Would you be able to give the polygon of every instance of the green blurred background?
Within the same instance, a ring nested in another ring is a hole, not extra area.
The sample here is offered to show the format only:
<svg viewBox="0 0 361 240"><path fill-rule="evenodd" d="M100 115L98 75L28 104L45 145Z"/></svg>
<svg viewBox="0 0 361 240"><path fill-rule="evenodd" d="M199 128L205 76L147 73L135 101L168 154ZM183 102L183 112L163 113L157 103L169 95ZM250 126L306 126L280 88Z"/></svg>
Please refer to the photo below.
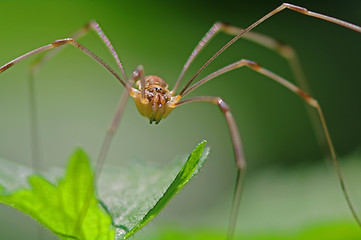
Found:
<svg viewBox="0 0 361 240"><path fill-rule="evenodd" d="M205 84L191 95L220 96L229 104L239 126L249 167L247 182L237 232L282 231L297 231L299 227L315 222L341 219L354 225L341 193L332 168L328 169L324 163L301 99L268 79L248 69L240 69ZM186 60L196 45L215 21L222 20L237 26L246 27L279 5L279 1L187 1L0 1L1 13L0 66L26 52L70 35L92 19L97 20L110 39L123 62L128 75L140 64L144 65L146 74L158 75L173 86ZM136 158L165 162L189 152L201 139L207 139L211 154L202 172L164 211L153 226L171 222L186 229L195 223L204 227L219 226L220 233L226 228L229 214L235 171L231 142L224 118L216 107L205 103L197 103L180 107L158 125L152 125L137 113L134 103L130 100L106 163L119 165ZM64 167L68 156L76 146L81 146L95 159L122 88L115 79L90 58L73 47L67 47L43 67L36 77L41 146L41 164L44 169L54 166ZM348 29L286 10L257 27L256 31L279 39L295 48L300 58L314 94L322 106L337 153L342 157L354 153L361 145L361 98L360 89L361 35ZM30 158L27 75L30 58L2 74L0 84L0 156L30 166ZM294 82L292 74L286 61L275 53L248 41L239 40L204 71L203 76L242 58L253 60L270 70ZM303 7L361 25L361 1L291 1ZM36 239L36 223L7 207L1 206L0 233L7 239ZM189 78L214 52L229 40L230 36L221 33L201 54L184 79ZM91 33L78 40L115 68L114 61L95 33ZM359 175L354 166L345 164L345 172L356 206L361 210L361 191L357 191ZM152 227L141 232L145 237ZM356 166L358 157L353 157Z"/></svg>

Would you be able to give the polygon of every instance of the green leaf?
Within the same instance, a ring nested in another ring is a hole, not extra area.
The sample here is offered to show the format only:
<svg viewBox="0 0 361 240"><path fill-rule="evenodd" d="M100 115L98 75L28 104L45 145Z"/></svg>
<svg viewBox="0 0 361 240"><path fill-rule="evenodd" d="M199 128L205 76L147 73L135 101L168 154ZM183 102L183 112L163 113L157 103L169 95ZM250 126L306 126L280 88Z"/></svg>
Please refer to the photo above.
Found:
<svg viewBox="0 0 361 240"><path fill-rule="evenodd" d="M155 206L141 219L139 223L132 228L130 232L125 235L125 238L128 238L144 226L156 216L166 205L179 191L199 170L202 166L206 158L206 154L202 156L202 155L206 142L204 141L197 146L189 157L187 161L174 180L168 188L164 194L159 200Z"/></svg>
<svg viewBox="0 0 361 240"><path fill-rule="evenodd" d="M0 202L11 206L31 216L63 239L124 239L132 235L157 215L177 192L188 182L191 177L197 173L204 162L208 151L204 151L205 141L197 146L184 165L185 158L179 159L167 166L162 167L149 163L133 161L131 165L120 168L105 166L98 187L99 196L101 200L97 201L94 194L93 177L88 158L82 150L77 150L70 160L65 177L60 179L56 185L51 184L48 180L36 175L31 175L32 171L25 167L20 166L1 160L0 179ZM90 204L85 218L78 227L78 221L83 209L83 204ZM48 171L45 175L54 180L54 176L59 175L59 171Z"/></svg>
<svg viewBox="0 0 361 240"><path fill-rule="evenodd" d="M128 238L140 229L156 216L165 206L176 193L188 182L191 177L197 173L203 164L208 153L208 149L203 152L206 141L202 141L194 150L188 158L178 159L167 166L160 166L152 163L139 161L133 161L130 166L122 166L122 168L108 167L104 167L98 188L99 194L104 206L111 215L116 227L117 225L116 239L121 239Z"/></svg>
<svg viewBox="0 0 361 240"><path fill-rule="evenodd" d="M31 216L49 229L63 239L113 239L114 233L114 229L110 227L112 222L110 216L100 208L94 195L92 186L93 178L90 168L88 158L82 150L77 150L71 158L68 166L66 175L64 179L59 180L58 184L54 185L40 176L33 175L27 179L31 189L25 189L21 188L11 193L2 185L0 195L0 202L11 206ZM75 227L84 203L89 203L89 207L86 215L80 227ZM18 171L24 171L24 168L18 168Z"/></svg>

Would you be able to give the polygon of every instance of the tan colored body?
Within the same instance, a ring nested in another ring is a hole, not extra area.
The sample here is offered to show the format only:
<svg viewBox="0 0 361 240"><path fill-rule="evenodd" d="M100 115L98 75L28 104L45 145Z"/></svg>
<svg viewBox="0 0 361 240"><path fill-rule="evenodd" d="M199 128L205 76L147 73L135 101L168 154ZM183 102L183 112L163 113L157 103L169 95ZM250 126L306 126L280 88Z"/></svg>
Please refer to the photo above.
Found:
<svg viewBox="0 0 361 240"><path fill-rule="evenodd" d="M171 111L175 108L176 104L180 99L179 95L173 97L173 92L168 91L168 85L164 80L157 76L150 75L144 78L145 81L144 98L142 98L142 85L140 79L136 84L138 89L131 88L130 94L135 102L137 108L141 115L148 118L151 124L154 120L157 125L160 121L160 120L168 116Z"/></svg>

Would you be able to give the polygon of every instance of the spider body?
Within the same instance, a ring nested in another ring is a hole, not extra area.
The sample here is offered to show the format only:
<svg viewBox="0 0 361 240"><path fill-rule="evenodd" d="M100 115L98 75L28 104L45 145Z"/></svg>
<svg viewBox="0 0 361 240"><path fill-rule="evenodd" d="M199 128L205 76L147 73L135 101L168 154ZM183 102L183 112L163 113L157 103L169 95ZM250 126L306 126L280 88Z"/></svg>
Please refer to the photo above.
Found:
<svg viewBox="0 0 361 240"><path fill-rule="evenodd" d="M181 96L173 96L173 92L168 91L168 85L162 78L153 75L149 75L144 77L144 96L142 96L143 86L140 79L136 82L137 88L131 88L130 93L133 99L140 114L145 117L149 119L151 123L155 122L157 124L162 120L160 119L166 118L169 114L175 107Z"/></svg>

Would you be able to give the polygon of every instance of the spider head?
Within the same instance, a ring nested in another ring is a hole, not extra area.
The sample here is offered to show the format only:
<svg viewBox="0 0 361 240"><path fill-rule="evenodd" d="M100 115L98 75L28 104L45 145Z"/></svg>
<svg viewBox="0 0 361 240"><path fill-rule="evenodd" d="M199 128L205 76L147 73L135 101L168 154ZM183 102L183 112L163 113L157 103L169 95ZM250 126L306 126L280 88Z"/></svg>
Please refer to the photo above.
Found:
<svg viewBox="0 0 361 240"><path fill-rule="evenodd" d="M164 80L157 76L149 75L144 78L145 82L145 86L142 85L140 80L136 82L137 89L132 89L130 94L133 98L136 104L137 108L141 115L147 117L150 121L151 124L153 121L157 124L171 112L175 106L175 103L178 102L180 97L176 96L174 97L168 89L168 84ZM142 90L144 86L145 97L142 100Z"/></svg>

